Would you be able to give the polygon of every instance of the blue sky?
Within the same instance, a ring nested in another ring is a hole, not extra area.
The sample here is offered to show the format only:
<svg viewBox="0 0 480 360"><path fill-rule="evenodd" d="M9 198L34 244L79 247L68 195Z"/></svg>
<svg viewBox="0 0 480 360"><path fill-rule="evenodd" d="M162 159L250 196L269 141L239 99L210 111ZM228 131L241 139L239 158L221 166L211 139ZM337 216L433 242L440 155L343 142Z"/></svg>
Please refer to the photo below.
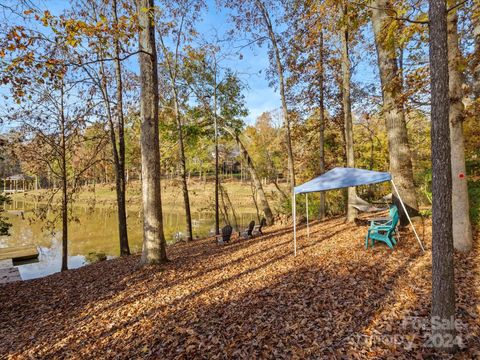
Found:
<svg viewBox="0 0 480 360"><path fill-rule="evenodd" d="M276 109L281 106L279 93L274 89L269 87L268 82L265 77L265 70L269 67L269 62L267 52L267 46L261 47L246 47L241 50L242 58L238 56L231 56L225 60L223 66L228 67L237 72L239 76L247 86L245 93L245 97L249 114L245 120L250 124L254 123L256 118L264 112ZM218 9L215 5L215 0L208 0L208 9L205 13L199 27L199 32L208 37L210 35L213 37L216 33L219 38L224 38L226 33L233 26L229 19L228 12L224 9ZM239 42L238 46L243 45Z"/></svg>
<svg viewBox="0 0 480 360"><path fill-rule="evenodd" d="M269 65L266 43L263 47L256 46L243 48L241 52L243 56L241 59L238 55L227 58L222 65L230 68L237 72L242 80L247 86L245 93L246 104L249 111L249 114L245 120L247 124L253 124L258 116L263 112L278 109L280 106L280 98L277 90L269 87L268 82L265 77L266 70ZM201 21L198 27L198 32L205 38L213 37L215 33L220 38L225 38L228 30L233 26L229 19L227 10L216 8L214 0L207 0L208 8L204 13ZM361 59L353 75L354 80L360 81L366 83L375 82L377 78L376 69L369 62L368 56ZM61 0L44 0L39 2L41 8L47 8L54 14L60 14L68 3ZM132 58L129 63L133 71L137 71L136 58ZM5 92L0 90L0 94Z"/></svg>
<svg viewBox="0 0 480 360"><path fill-rule="evenodd" d="M230 60L226 61L225 65L238 72L240 77L248 86L248 90L245 91L246 100L249 111L249 116L245 119L248 124L253 124L258 116L264 112L279 109L281 105L280 96L278 90L270 87L265 77L266 71L269 66L269 61L267 51L267 42L262 47L256 46L242 48L242 60L237 56L232 56ZM364 85L373 83L379 86L379 80L377 67L372 61L377 59L372 52L373 46L373 34L369 23L364 31L365 39L369 40L358 45L358 56L355 57L354 67L352 70L352 79L356 82ZM207 0L208 7L199 26L199 32L206 36L217 33L220 38L229 30L234 25L230 22L228 10L222 9L218 9L215 5L215 0ZM239 47L244 43L238 43ZM244 36L248 38L248 34Z"/></svg>

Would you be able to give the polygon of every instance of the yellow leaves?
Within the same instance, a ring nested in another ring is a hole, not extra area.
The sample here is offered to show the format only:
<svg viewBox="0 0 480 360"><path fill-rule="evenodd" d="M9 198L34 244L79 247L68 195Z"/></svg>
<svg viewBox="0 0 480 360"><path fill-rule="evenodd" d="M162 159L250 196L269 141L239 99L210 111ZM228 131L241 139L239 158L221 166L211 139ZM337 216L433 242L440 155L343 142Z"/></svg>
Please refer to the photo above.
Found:
<svg viewBox="0 0 480 360"><path fill-rule="evenodd" d="M189 31L189 35L193 37L197 37L199 34L195 29L191 28Z"/></svg>
<svg viewBox="0 0 480 360"><path fill-rule="evenodd" d="M26 35L24 32L24 28L20 26L16 26L16 27L11 28L9 32L7 34L7 39L11 41L13 41L17 43L21 41Z"/></svg>
<svg viewBox="0 0 480 360"><path fill-rule="evenodd" d="M25 94L24 90L22 89L17 89L16 91L15 89L14 96L20 98L24 96Z"/></svg>
<svg viewBox="0 0 480 360"><path fill-rule="evenodd" d="M66 42L67 44L73 47L76 47L77 46L79 42L75 38L71 37L66 40Z"/></svg>
<svg viewBox="0 0 480 360"><path fill-rule="evenodd" d="M44 26L48 26L50 21L53 17L49 11L47 10L45 10L43 15L40 19L40 20Z"/></svg>
<svg viewBox="0 0 480 360"><path fill-rule="evenodd" d="M45 66L50 69L54 69L53 68L61 63L60 60L54 58L50 58L45 62Z"/></svg>
<svg viewBox="0 0 480 360"><path fill-rule="evenodd" d="M421 22L427 22L428 20L428 15L427 13L423 13L419 15L415 20Z"/></svg>

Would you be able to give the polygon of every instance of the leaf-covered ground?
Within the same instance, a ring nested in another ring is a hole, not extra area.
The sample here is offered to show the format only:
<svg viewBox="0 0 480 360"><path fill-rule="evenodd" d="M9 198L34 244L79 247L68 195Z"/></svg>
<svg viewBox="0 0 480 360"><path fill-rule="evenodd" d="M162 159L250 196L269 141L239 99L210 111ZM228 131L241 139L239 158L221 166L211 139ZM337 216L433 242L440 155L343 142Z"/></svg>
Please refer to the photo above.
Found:
<svg viewBox="0 0 480 360"><path fill-rule="evenodd" d="M426 345L429 321L431 256L429 250L423 255L413 236L405 232L394 252L381 245L365 251L364 240L366 225L345 225L340 217L310 226L311 236L307 239L305 227L299 231L299 250L297 258L292 256L292 228L270 228L264 236L248 240L234 240L229 246L219 246L209 239L169 247L170 264L158 267L140 268L138 256L112 260L40 279L0 286L0 354L7 358L176 358L182 359L203 358L286 358L293 359L316 358L410 358L440 357ZM478 263L478 249L467 255L456 255L457 311L459 334L465 346L454 357L468 359L480 355L480 309ZM428 223L421 231L430 250L430 232Z"/></svg>

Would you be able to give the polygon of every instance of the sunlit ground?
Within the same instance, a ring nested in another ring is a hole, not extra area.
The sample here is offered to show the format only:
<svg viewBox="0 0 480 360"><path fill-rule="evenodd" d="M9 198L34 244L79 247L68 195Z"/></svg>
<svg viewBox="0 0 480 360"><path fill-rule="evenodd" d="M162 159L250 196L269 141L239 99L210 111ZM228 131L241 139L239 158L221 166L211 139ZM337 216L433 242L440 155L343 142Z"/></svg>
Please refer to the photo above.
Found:
<svg viewBox="0 0 480 360"><path fill-rule="evenodd" d="M425 357L433 351L428 346L431 266L429 222L418 230L426 242L427 252L422 253L415 239L405 231L394 251L380 244L367 251L364 246L365 225L345 225L342 217L311 226L311 236L307 239L305 227L299 231L297 258L293 256L291 228L271 227L264 236L248 240L235 240L228 246L219 246L210 239L169 247L170 264L159 267L138 268L138 256L98 263L79 269L41 279L0 286L0 320L0 353L14 357L160 358L231 358L235 357L300 358L344 357L359 358L392 356L399 358ZM456 257L457 315L460 323L459 334L465 347L457 356L470 359L480 348L478 250Z"/></svg>

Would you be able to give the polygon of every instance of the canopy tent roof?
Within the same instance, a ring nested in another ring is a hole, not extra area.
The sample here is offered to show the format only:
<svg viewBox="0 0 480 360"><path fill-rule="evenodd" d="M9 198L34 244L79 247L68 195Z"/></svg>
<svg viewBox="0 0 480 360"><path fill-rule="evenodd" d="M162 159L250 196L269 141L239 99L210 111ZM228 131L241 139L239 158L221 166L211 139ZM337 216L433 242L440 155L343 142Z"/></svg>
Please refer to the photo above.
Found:
<svg viewBox="0 0 480 360"><path fill-rule="evenodd" d="M352 187L389 181L392 179L390 173L367 170L363 169L337 167L305 183L294 188L294 193L296 194L325 191L348 187Z"/></svg>
<svg viewBox="0 0 480 360"><path fill-rule="evenodd" d="M296 237L296 196L299 194L305 194L306 202L307 236L310 236L308 220L308 193L325 191L349 187L353 187L390 181L396 194L409 221L422 250L424 251L424 248L399 193L390 173L386 172L381 172L363 169L337 167L320 176L294 188L294 192L292 196L293 236L294 234L294 256L297 252ZM366 204L354 204L352 201L352 205L366 207ZM356 199L355 203L360 201Z"/></svg>

